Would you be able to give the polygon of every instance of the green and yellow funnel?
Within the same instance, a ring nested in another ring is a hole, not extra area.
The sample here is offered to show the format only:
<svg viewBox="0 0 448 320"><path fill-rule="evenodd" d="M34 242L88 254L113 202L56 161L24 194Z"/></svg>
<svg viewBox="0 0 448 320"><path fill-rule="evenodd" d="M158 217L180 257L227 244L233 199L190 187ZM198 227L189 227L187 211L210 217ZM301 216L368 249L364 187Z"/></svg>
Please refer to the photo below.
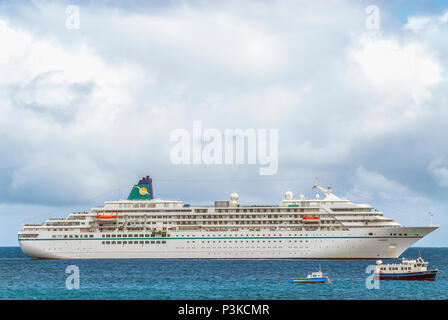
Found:
<svg viewBox="0 0 448 320"><path fill-rule="evenodd" d="M128 200L149 200L153 199L153 194L152 179L148 176L141 178L141 180L137 183L139 184L134 185L128 197Z"/></svg>

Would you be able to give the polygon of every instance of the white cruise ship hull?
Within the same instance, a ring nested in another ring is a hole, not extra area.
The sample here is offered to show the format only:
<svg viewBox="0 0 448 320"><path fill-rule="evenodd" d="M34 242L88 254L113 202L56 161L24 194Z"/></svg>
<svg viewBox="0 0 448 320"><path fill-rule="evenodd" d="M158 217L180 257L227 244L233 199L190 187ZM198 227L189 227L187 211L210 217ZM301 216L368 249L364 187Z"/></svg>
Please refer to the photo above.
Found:
<svg viewBox="0 0 448 320"><path fill-rule="evenodd" d="M172 232L169 238L157 238L145 237L104 239L102 233L95 233L94 237L85 239L53 239L42 232L37 239L19 239L21 248L26 255L41 259L183 259L364 259L397 258L410 246L438 227L382 227L380 228L354 228L348 231L267 231L253 232L249 231L233 232ZM391 234L402 234L402 236L391 236Z"/></svg>

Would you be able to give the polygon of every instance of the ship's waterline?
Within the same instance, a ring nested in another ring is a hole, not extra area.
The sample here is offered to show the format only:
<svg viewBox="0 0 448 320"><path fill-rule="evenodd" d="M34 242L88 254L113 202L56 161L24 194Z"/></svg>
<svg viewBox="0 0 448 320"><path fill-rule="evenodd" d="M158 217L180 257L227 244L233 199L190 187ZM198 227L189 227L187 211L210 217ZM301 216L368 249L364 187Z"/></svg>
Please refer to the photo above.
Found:
<svg viewBox="0 0 448 320"><path fill-rule="evenodd" d="M436 229L436 226L424 227L405 227L375 210L369 204L356 204L336 196L328 189L315 185L326 198L306 199L302 196L295 201L291 192L287 192L283 201L278 206L243 206L238 204L238 195L232 194L231 201L216 201L214 206L207 207L203 206L194 207L178 201L170 201L154 198L151 178L146 177L133 187L127 200L106 202L104 206L92 208L89 212L71 213L67 219L49 219L40 225L25 225L18 235L21 248L27 256L45 259L131 259L135 258L242 259L361 259L396 258L417 241Z"/></svg>

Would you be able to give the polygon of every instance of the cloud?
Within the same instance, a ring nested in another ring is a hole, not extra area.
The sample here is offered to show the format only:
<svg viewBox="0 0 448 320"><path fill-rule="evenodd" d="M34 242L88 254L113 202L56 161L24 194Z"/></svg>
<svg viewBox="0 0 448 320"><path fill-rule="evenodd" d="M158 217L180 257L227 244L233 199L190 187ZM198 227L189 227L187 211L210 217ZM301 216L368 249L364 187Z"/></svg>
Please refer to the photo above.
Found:
<svg viewBox="0 0 448 320"><path fill-rule="evenodd" d="M354 192L358 193L359 192L363 193L369 197L373 198L377 197L388 200L394 197L412 196L413 194L408 188L393 180L385 177L377 172L371 171L367 171L363 166L359 166L356 170L356 182L354 186Z"/></svg>
<svg viewBox="0 0 448 320"><path fill-rule="evenodd" d="M404 29L408 29L415 33L418 33L422 31L427 31L436 32L439 28L445 26L448 21L448 12L445 12L444 14L436 16L413 16L409 17L407 22L404 27Z"/></svg>
<svg viewBox="0 0 448 320"><path fill-rule="evenodd" d="M108 141L121 133L113 128L133 110L134 99L133 94L146 81L151 82L144 74L139 66L128 63L110 65L84 45L74 49L65 48L58 43L37 39L30 33L12 28L4 21L0 20L0 39L9 43L0 59L1 76L0 81L6 95L2 95L0 122L2 126L2 143L6 150L15 154L19 161L8 163L10 159L3 159L4 165L11 166L9 196L11 201L39 201L58 202L64 199L71 201L82 199L99 187L105 187L109 182L105 178L108 166L102 167L96 156L86 155L94 148L98 151L112 143ZM27 196L17 196L25 189L40 184L54 196L42 198L42 188L33 187ZM68 200L67 194L72 194L72 198ZM66 175L70 179L60 179Z"/></svg>
<svg viewBox="0 0 448 320"><path fill-rule="evenodd" d="M435 60L430 56L430 52L426 51L419 43L409 43L402 45L391 39L379 39L366 37L360 39L360 47L351 49L350 52L351 58L359 65L369 81L376 87L382 90L393 91L398 90L400 91L405 90L412 94L412 90L423 90L441 81L441 68ZM414 98L418 101L418 95Z"/></svg>
<svg viewBox="0 0 448 320"><path fill-rule="evenodd" d="M432 176L439 186L447 188L448 186L448 167L444 165L443 164L443 159L439 158L437 158L430 162L428 166L428 171L430 174Z"/></svg>
<svg viewBox="0 0 448 320"><path fill-rule="evenodd" d="M128 15L119 19L123 26L132 25L134 30L138 29L137 33L143 33L147 41L165 50L175 51L180 50L187 59L200 59L202 63L216 65L227 72L231 72L242 77L263 76L269 76L281 71L288 63L284 48L284 40L262 24L242 19L234 15L212 11L197 10L187 7L180 7L160 16Z"/></svg>

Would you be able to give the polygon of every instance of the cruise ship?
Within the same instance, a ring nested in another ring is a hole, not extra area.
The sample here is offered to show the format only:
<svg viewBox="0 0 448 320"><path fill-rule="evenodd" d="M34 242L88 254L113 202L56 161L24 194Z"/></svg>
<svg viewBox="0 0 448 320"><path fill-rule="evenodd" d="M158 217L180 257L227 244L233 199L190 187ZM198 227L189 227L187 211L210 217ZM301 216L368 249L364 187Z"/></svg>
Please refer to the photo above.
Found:
<svg viewBox="0 0 448 320"><path fill-rule="evenodd" d="M25 224L17 236L22 250L28 256L41 259L129 259L133 258L242 259L362 259L397 258L410 246L437 228L431 224L425 227L405 227L367 204L357 204L334 195L331 188L324 188L317 183L313 188L316 192L312 199L301 196L295 200L292 192L288 191L278 205L242 205L238 203L239 198L236 193L231 194L230 201L216 201L211 206L193 206L178 200L165 200L154 197L152 179L148 175L134 185L127 199L105 202L104 206L94 207L90 211L70 213L67 218L50 218L41 224Z"/></svg>

